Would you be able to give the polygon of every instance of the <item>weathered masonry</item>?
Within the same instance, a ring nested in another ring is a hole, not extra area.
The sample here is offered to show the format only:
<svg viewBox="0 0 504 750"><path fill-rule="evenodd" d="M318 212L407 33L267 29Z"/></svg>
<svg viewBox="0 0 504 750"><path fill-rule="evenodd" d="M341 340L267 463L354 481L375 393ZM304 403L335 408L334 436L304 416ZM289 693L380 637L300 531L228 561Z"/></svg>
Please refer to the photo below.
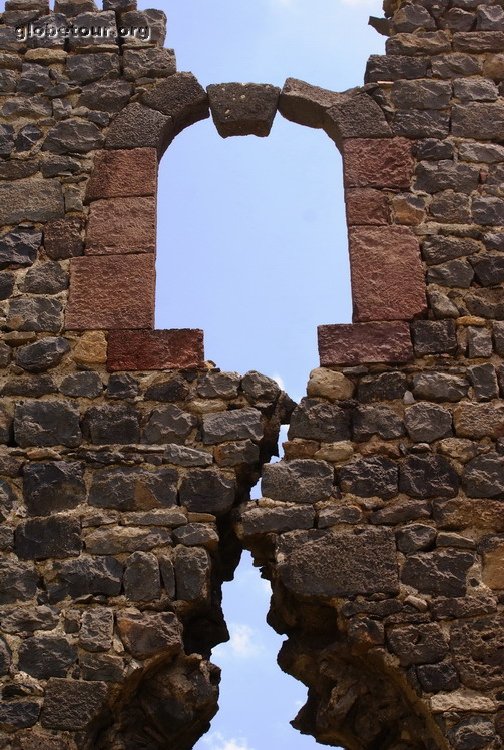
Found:
<svg viewBox="0 0 504 750"><path fill-rule="evenodd" d="M133 0L106 0L102 12L89 0L57 0L54 11L42 0L8 0L0 25L0 282L1 316L0 501L0 749L8 750L190 750L217 709L219 670L209 662L210 649L227 635L220 607L221 583L231 578L242 548L250 549L274 588L269 623L289 638L280 656L281 667L308 685L308 700L294 724L322 742L357 750L497 750L504 740L504 259L504 11L500 4L475 0L424 0L385 5L385 18L373 23L389 36L386 55L369 59L364 87L339 94L290 78L281 92L272 85L224 83L203 90L191 73L177 72L173 50L164 49L165 17L159 10L135 11ZM297 406L272 381L256 372L225 373L205 363L201 330L153 331L156 175L158 161L177 133L211 113L219 134L267 136L277 112L302 126L323 128L343 154L355 324L322 326L319 331L321 366L311 373L307 397ZM17 25L110 28L108 37L31 37L18 40ZM273 465L280 423L291 422L284 460ZM151 27L151 41L116 35L119 26ZM262 501L249 501L249 489L262 474Z"/></svg>

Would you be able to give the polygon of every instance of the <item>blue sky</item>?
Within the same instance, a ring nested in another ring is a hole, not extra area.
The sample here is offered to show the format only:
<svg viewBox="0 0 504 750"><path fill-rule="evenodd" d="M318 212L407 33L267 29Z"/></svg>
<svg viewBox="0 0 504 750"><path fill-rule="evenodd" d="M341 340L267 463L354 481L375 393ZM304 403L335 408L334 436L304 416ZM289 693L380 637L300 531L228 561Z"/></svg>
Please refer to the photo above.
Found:
<svg viewBox="0 0 504 750"><path fill-rule="evenodd" d="M280 379L294 398L303 395L309 370L318 365L316 324L350 321L351 315L347 245L340 155L333 142L320 130L301 127L277 116L270 137L219 138L211 120L202 121L179 135L164 156L160 169L158 246L157 327L204 327L206 356L224 369L241 371L256 369ZM175 48L179 70L191 70L203 85L233 81L282 84L288 76L340 91L362 83L368 54L383 52L384 39L366 24L370 14L381 15L377 0L346 3L341 0L182 0L159 3L169 18L166 46Z"/></svg>
<svg viewBox="0 0 504 750"><path fill-rule="evenodd" d="M325 133L296 125L277 116L270 138L219 138L210 119L179 134L161 164L158 202L157 327L204 327L206 357L225 370L257 369L279 380L296 400L303 396L310 369L318 365L316 326L320 323L348 322L351 318L348 258L340 155ZM183 0L158 4L168 14L167 46L176 49L179 70L191 70L203 85L232 81L270 83L281 87L288 76L339 91L362 84L367 56L384 52L384 39L367 25L368 15L382 15L379 1L367 0ZM283 639L265 624L270 595L269 584L261 579L246 552L232 583L224 585L224 611L232 639L214 650L213 659L222 669L220 708L209 733L198 742L195 750L306 750L319 746L313 738L302 736L288 724L305 700L306 687L282 673L275 660ZM259 486L252 495L260 496Z"/></svg>

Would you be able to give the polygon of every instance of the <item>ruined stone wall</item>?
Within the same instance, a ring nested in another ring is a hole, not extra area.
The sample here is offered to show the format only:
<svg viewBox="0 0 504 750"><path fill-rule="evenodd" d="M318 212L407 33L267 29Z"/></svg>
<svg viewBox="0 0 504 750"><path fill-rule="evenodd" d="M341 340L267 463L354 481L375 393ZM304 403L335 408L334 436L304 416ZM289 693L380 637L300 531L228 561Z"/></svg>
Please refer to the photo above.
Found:
<svg viewBox="0 0 504 750"><path fill-rule="evenodd" d="M5 750L162 750L189 750L217 709L219 670L209 662L210 649L227 636L220 608L220 584L231 578L242 548L249 548L274 588L269 624L289 637L280 655L280 666L308 685L309 695L295 725L325 743L353 748L499 748L504 734L503 590L504 522L503 416L504 296L502 166L504 162L504 12L500 5L466 0L386 6L386 18L372 22L389 36L386 55L370 58L364 87L340 94L289 78L282 91L268 84L218 84L203 90L191 73L177 72L173 50L163 49L165 18L158 10L139 12L126 0L106 0L101 12L88 0L57 2L53 11L42 0L8 0L0 28L0 249L2 306L0 448L1 525L0 530L0 749ZM257 373L224 373L205 363L201 330L154 331L156 177L158 160L178 132L210 114L221 136L268 135L277 112L303 126L323 128L343 154L355 324L320 326L321 367L311 373L307 397L296 407L274 382ZM112 28L108 37L17 38L16 26L28 24ZM291 421L284 460L274 465L279 425ZM116 35L121 27L151 27L151 40ZM262 474L262 501L249 501L249 489Z"/></svg>

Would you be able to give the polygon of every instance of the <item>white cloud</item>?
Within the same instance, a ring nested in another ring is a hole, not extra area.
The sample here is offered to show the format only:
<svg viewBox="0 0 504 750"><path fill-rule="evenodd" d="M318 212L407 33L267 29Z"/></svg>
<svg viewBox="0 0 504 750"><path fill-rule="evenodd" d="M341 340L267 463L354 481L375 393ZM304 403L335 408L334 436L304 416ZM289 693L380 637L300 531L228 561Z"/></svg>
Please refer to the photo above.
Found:
<svg viewBox="0 0 504 750"><path fill-rule="evenodd" d="M224 658L231 655L231 656L243 659L255 657L264 652L264 647L260 642L256 631L246 624L232 623L229 626L230 640L226 644L222 644L213 650L213 658Z"/></svg>
<svg viewBox="0 0 504 750"><path fill-rule="evenodd" d="M272 375L272 378L278 385L284 392L285 390L285 384L284 380L281 375L277 374L273 374L275 375Z"/></svg>
<svg viewBox="0 0 504 750"><path fill-rule="evenodd" d="M240 739L232 738L227 739L219 732L215 732L202 738L204 742L209 748L209 750L253 750L244 738L238 738Z"/></svg>
<svg viewBox="0 0 504 750"><path fill-rule="evenodd" d="M257 595L264 595L270 598L272 593L271 584L269 580L262 578L257 568L238 568L233 583L235 590L239 588L244 590L244 595L256 596Z"/></svg>

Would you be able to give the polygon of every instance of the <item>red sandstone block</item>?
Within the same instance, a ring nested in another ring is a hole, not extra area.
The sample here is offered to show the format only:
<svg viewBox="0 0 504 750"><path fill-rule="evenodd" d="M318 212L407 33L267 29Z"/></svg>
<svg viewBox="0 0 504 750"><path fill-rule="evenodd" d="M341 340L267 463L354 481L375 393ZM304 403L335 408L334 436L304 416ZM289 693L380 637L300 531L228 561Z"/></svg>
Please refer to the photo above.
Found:
<svg viewBox="0 0 504 750"><path fill-rule="evenodd" d="M407 139L399 137L395 138L369 139L346 139L343 146L344 181L346 187L409 187L413 171L413 159L411 154L412 142Z"/></svg>
<svg viewBox="0 0 504 750"><path fill-rule="evenodd" d="M126 150L112 150L98 151L94 158L94 168L87 186L85 203L104 198L136 196L155 196L157 187L157 156L155 148L137 148Z"/></svg>
<svg viewBox="0 0 504 750"><path fill-rule="evenodd" d="M114 198L95 201L91 204L86 236L86 242L85 255L117 254L154 252L156 245L156 198L150 197Z"/></svg>
<svg viewBox="0 0 504 750"><path fill-rule="evenodd" d="M321 325L318 329L318 336L320 360L321 366L354 365L377 362L392 362L396 363L405 362L413 359L413 350L408 323L402 321L394 322L387 321L359 324Z"/></svg>
<svg viewBox="0 0 504 750"><path fill-rule="evenodd" d="M383 226L381 227L352 227L349 231L349 240L352 292L354 313L353 318L354 322L394 320L409 320L426 310L425 273L421 262L419 244L417 238L409 228L397 226Z"/></svg>
<svg viewBox="0 0 504 750"><path fill-rule="evenodd" d="M65 328L79 330L152 328L154 319L155 277L155 260L153 255L139 255L73 258L70 262L70 282L69 299L66 310Z"/></svg>
<svg viewBox="0 0 504 750"><path fill-rule="evenodd" d="M203 331L198 329L171 329L147 331L143 330L115 331L110 331L108 339L108 350L107 367L108 371L127 370L146 370L192 368L202 367L204 359L203 338Z"/></svg>
<svg viewBox="0 0 504 750"><path fill-rule="evenodd" d="M357 225L384 225L389 223L389 213L388 198L387 194L382 191L370 188L354 188L345 190L345 196L347 220L348 226Z"/></svg>

